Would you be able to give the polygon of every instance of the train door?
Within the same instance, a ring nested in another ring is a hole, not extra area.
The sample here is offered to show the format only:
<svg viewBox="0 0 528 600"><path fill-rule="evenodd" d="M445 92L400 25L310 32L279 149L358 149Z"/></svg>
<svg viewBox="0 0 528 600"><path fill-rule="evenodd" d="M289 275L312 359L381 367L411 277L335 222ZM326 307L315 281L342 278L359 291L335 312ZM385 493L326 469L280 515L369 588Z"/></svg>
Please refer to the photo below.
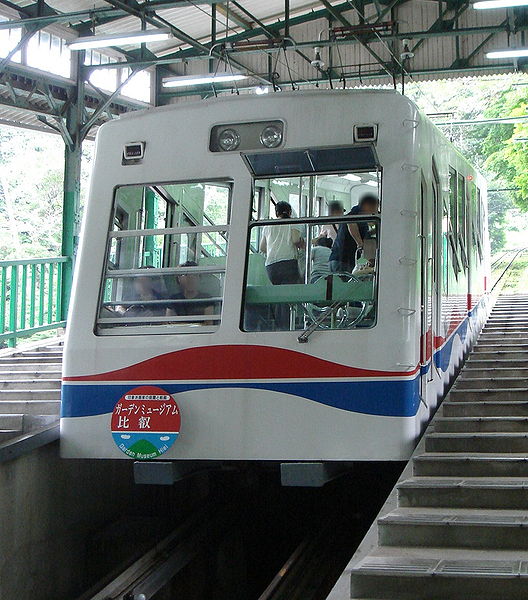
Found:
<svg viewBox="0 0 528 600"><path fill-rule="evenodd" d="M442 202L440 190L440 180L434 159L433 157L432 166L433 175L432 180L432 227L431 231L432 239L432 263L431 274L432 280L431 284L432 294L431 313L432 330L430 344L431 342L431 367L428 373L428 380L431 381L438 369L434 358L435 346L435 339L439 336L441 320L441 291L440 287L441 273L441 220Z"/></svg>
<svg viewBox="0 0 528 600"><path fill-rule="evenodd" d="M422 399L426 398L424 386L434 378L432 361L434 348L433 324L434 320L434 282L433 255L434 239L433 234L434 206L429 197L427 185L422 174L421 185L421 204L420 208L421 218L420 236L421 244L420 260L421 284L421 338L420 359L421 367L426 372L422 376Z"/></svg>

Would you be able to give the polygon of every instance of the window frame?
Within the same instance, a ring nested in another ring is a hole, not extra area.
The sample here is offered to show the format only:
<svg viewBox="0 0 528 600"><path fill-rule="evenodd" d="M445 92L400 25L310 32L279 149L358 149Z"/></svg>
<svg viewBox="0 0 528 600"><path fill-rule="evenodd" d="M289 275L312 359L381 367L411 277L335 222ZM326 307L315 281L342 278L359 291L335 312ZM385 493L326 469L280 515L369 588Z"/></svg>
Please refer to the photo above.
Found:
<svg viewBox="0 0 528 600"><path fill-rule="evenodd" d="M226 224L218 226L205 227L212 231L219 228L226 233L226 264L229 248L229 232L231 227L232 209L234 190L234 177L220 177L193 179L173 180L158 182L140 182L121 184L116 184L112 190L112 200L108 226L106 232L106 246L100 276L100 283L93 328L93 334L99 337L143 335L179 335L215 333L221 326L224 315L225 283L225 275L227 264L222 268L215 268L214 272L223 273L222 298L217 324L196 328L191 322L187 328L182 327L175 331L170 322L159 321L159 326L152 330L152 325L146 325L142 327L134 327L133 322L129 328L125 322L122 327L102 329L100 325L100 314L103 307L103 301L108 272L108 262L111 250L112 239L123 239L127 237L139 237L147 235L169 235L173 233L182 233L181 229L190 229L189 225L158 229L138 229L128 230L122 235L116 236L113 228L115 221L118 189L136 187L151 188L169 186L200 184L208 184L217 185L228 189L228 202ZM148 271L154 275L160 275L173 273L177 270L182 271L181 267L162 267L158 269L154 268ZM192 267L204 273L213 272L211 267ZM153 324L157 322L158 317L151 317ZM177 318L171 317L172 322L177 322ZM174 212L171 216L174 222ZM131 271L137 269L127 269Z"/></svg>
<svg viewBox="0 0 528 600"><path fill-rule="evenodd" d="M301 329L287 330L249 330L244 328L244 323L246 308L247 285L249 265L249 259L251 248L251 232L253 228L277 225L290 225L294 224L305 225L309 224L320 225L347 222L367 221L376 221L377 243L377 262L379 266L382 230L381 201L380 203L380 212L376 215L344 215L340 217L310 217L290 218L283 224L277 223L278 219L263 219L259 221L250 220L247 229L242 290L239 325L239 329L242 333L251 335L260 334L285 334L295 335L303 331ZM368 327L338 328L333 329L317 328L317 332L347 333L360 330L372 330L378 323L379 311L376 310L373 324ZM377 266L373 282L374 287L373 302L376 308L379 306L379 268ZM382 187L380 184L380 192Z"/></svg>

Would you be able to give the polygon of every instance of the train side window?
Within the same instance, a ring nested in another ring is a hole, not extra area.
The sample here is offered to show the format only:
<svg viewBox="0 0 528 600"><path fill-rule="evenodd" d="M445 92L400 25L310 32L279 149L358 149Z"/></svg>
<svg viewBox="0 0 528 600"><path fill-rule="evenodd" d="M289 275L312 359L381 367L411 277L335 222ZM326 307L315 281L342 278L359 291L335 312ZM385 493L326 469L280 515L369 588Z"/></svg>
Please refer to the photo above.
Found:
<svg viewBox="0 0 528 600"><path fill-rule="evenodd" d="M352 173L320 174L296 177L261 179L255 181L255 187L266 191L266 208L259 218L250 222L242 329L246 331L291 331L308 330L312 326L324 330L367 328L375 325L376 319L378 248L380 225L378 190L381 186L381 173ZM279 202L288 203L292 210L290 218L275 218L275 207ZM359 212L358 201L368 194L371 198L373 211ZM351 231L362 238L362 251L358 251L356 242L349 243Z"/></svg>
<svg viewBox="0 0 528 600"><path fill-rule="evenodd" d="M481 261L483 256L482 249L482 235L480 213L480 191L474 183L471 186L470 200L471 214L471 227L472 235L471 240L474 248L476 248L478 260Z"/></svg>
<svg viewBox="0 0 528 600"><path fill-rule="evenodd" d="M467 245L466 230L466 184L465 177L459 173L457 184L457 220L458 246L460 251L461 261L466 270L468 267L467 254L466 249Z"/></svg>
<svg viewBox="0 0 528 600"><path fill-rule="evenodd" d="M450 167L449 172L449 216L451 231L456 241L458 234L457 227L458 223L457 198L458 194L457 189L457 174L456 170Z"/></svg>
<svg viewBox="0 0 528 600"><path fill-rule="evenodd" d="M445 216L447 233L446 236L447 244L450 248L451 262L452 268L456 278L462 269L461 260L459 254L460 245L458 231L458 179L456 170L449 166L449 199L448 204L445 208L444 212Z"/></svg>
<svg viewBox="0 0 528 600"><path fill-rule="evenodd" d="M99 313L96 326L97 333L108 335L201 332L214 331L220 323L229 230L231 189L231 182L205 182L197 182L122 186L116 189L114 197L114 216L108 240L107 265L102 287Z"/></svg>
<svg viewBox="0 0 528 600"><path fill-rule="evenodd" d="M481 193L481 191L477 186L477 219L478 245L479 257L482 262L483 259L483 242L484 220L484 212Z"/></svg>

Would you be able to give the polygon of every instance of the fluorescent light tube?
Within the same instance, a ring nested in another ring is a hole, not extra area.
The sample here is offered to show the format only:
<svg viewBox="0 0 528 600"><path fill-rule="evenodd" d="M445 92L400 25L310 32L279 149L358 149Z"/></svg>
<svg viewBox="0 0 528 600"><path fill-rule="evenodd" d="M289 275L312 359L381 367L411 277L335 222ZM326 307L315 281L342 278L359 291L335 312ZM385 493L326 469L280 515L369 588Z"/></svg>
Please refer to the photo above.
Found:
<svg viewBox="0 0 528 600"><path fill-rule="evenodd" d="M181 87L193 85L199 85L213 83L231 82L249 78L248 76L240 73L235 73L233 74L207 75L187 76L179 76L171 78L167 78L163 80L163 87Z"/></svg>
<svg viewBox="0 0 528 600"><path fill-rule="evenodd" d="M361 181L361 177L357 175L353 174L347 174L343 177L351 181Z"/></svg>
<svg viewBox="0 0 528 600"><path fill-rule="evenodd" d="M476 2L472 5L474 9L496 9L513 7L528 6L528 0L484 0Z"/></svg>
<svg viewBox="0 0 528 600"><path fill-rule="evenodd" d="M173 36L168 28L166 29L157 29L147 30L117 34L105 35L97 35L77 38L74 40L67 42L67 46L72 50L77 50L108 47L131 44L139 44L149 42L166 40Z"/></svg>
<svg viewBox="0 0 528 600"><path fill-rule="evenodd" d="M514 58L519 57L528 57L528 48L520 48L516 49L510 49L487 52L486 57L489 59Z"/></svg>

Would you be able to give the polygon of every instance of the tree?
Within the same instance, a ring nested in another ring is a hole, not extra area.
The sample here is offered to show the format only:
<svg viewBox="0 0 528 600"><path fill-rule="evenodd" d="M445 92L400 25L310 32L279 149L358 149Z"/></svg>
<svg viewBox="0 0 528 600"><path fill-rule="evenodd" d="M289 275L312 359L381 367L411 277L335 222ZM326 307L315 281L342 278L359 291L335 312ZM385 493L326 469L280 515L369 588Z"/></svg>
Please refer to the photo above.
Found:
<svg viewBox="0 0 528 600"><path fill-rule="evenodd" d="M528 163L527 144L516 141L520 137L528 138L528 124L476 124L472 126L458 126L444 127L443 131L455 145L485 176L491 189L488 202L491 251L496 252L505 246L508 240L506 215L517 205L521 210L528 210ZM517 75L487 80L479 79L469 80L465 79L421 84L420 94L416 90L411 94L420 107L427 112L452 112L455 120L481 120L511 116L525 116L528 103L528 88L524 77Z"/></svg>
<svg viewBox="0 0 528 600"><path fill-rule="evenodd" d="M59 136L46 133L0 126L0 260L57 256L61 255L61 243L63 188L64 144ZM92 150L92 143L86 142L83 149L83 172L81 180L82 197L85 193Z"/></svg>

